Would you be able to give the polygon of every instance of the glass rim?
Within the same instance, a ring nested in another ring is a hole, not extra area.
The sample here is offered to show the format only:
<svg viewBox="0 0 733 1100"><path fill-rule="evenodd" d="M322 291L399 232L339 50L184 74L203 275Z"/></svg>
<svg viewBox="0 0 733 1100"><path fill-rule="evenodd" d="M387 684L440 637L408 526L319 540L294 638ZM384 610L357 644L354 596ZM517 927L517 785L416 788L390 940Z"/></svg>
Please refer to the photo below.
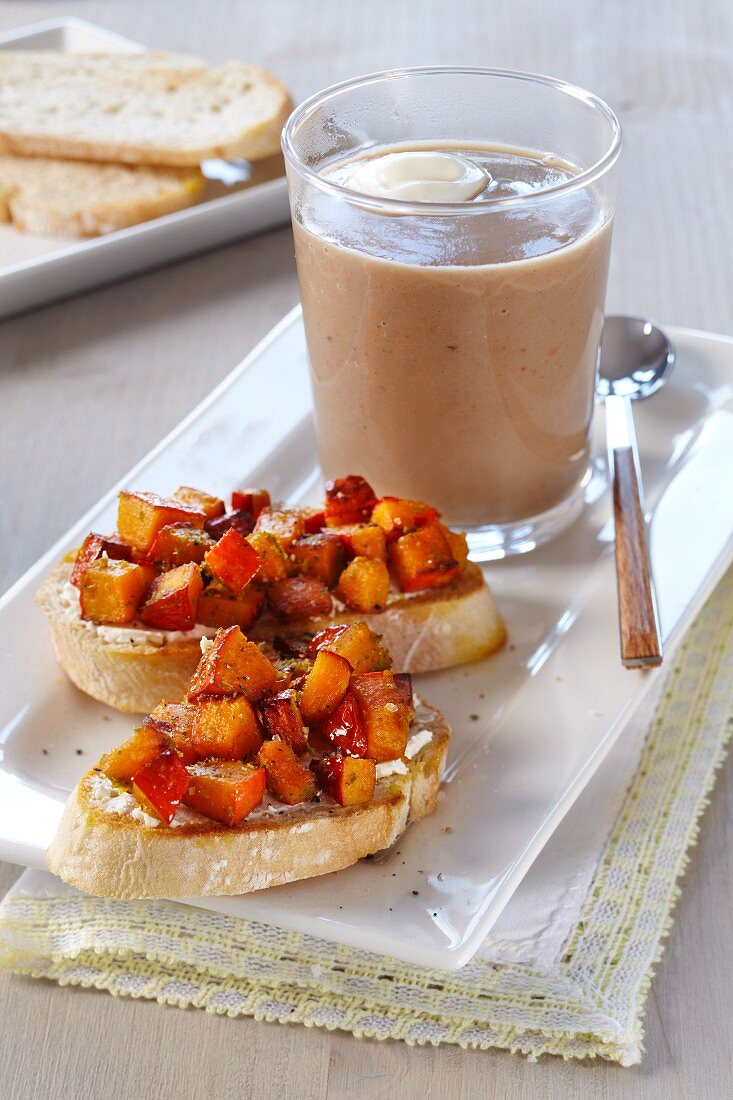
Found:
<svg viewBox="0 0 733 1100"><path fill-rule="evenodd" d="M586 187L607 172L619 157L622 141L621 125L615 113L604 100L579 86L556 78L519 70L476 67L435 66L416 66L378 71L332 85L311 96L295 108L285 123L281 139L282 150L287 164L302 177L319 190L356 204L377 210L385 210L403 214L432 215L461 215L486 213L495 209L504 210L523 207L529 203L542 202ZM479 203L456 202L450 203L418 202L374 195L359 191L327 179L305 163L295 148L294 137L296 129L323 104L349 90L361 88L390 79L408 78L417 75L490 76L538 84L566 94L596 111L611 127L611 140L605 153L590 166L569 179L540 191L528 194L484 199Z"/></svg>

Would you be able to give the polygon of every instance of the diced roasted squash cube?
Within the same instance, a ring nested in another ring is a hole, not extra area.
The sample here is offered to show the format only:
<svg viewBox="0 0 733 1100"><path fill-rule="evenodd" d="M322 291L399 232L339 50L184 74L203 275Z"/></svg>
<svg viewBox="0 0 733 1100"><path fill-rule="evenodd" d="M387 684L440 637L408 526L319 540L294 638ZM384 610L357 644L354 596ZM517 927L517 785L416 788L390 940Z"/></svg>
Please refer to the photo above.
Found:
<svg viewBox="0 0 733 1100"><path fill-rule="evenodd" d="M317 776L320 788L342 806L367 804L373 797L376 784L376 765L372 759L358 758L338 752L325 756L313 764Z"/></svg>
<svg viewBox="0 0 733 1100"><path fill-rule="evenodd" d="M203 654L190 685L188 696L190 701L207 694L228 695L244 694L251 702L257 702L270 688L276 677L275 667L255 643L248 641L236 625L219 631L214 639Z"/></svg>
<svg viewBox="0 0 733 1100"><path fill-rule="evenodd" d="M186 805L205 816L229 826L235 826L245 819L260 803L265 792L265 768L228 760L224 761L209 761L195 764L188 768L189 781L183 800Z"/></svg>
<svg viewBox="0 0 733 1100"><path fill-rule="evenodd" d="M133 777L133 793L145 810L167 824L172 821L187 789L189 777L185 767L176 753L171 749L163 752L152 761L144 765Z"/></svg>
<svg viewBox="0 0 733 1100"><path fill-rule="evenodd" d="M300 704L304 721L307 725L321 723L341 704L348 688L352 670L348 660L336 654L325 650L317 653L313 666L305 681Z"/></svg>
<svg viewBox="0 0 733 1100"><path fill-rule="evenodd" d="M308 646L308 653L313 656L320 650L328 650L346 658L355 672L380 671L391 667L391 658L386 648L382 645L380 636L371 630L365 622L361 621L348 625L342 624L328 627L314 635Z"/></svg>
<svg viewBox="0 0 733 1100"><path fill-rule="evenodd" d="M313 509L303 509L305 534L315 534L320 532L326 525L325 511Z"/></svg>
<svg viewBox="0 0 733 1100"><path fill-rule="evenodd" d="M218 540L230 529L234 529L244 536L248 535L252 532L255 522L250 513L242 509L229 512L206 522L205 527L206 531L213 539Z"/></svg>
<svg viewBox="0 0 733 1100"><path fill-rule="evenodd" d="M335 586L345 565L345 555L341 538L330 534L320 533L302 537L293 543L290 551L291 557L300 573L307 576L314 576L321 580L329 587Z"/></svg>
<svg viewBox="0 0 733 1100"><path fill-rule="evenodd" d="M183 763L188 764L198 759L199 755L194 748L191 739L197 707L192 703L164 702L158 704L145 720L143 724L166 735L170 744L178 753Z"/></svg>
<svg viewBox="0 0 733 1100"><path fill-rule="evenodd" d="M354 610L366 613L377 612L384 609L388 601L390 583L389 574L386 564L382 561L357 556L348 565L339 578L337 595L346 605Z"/></svg>
<svg viewBox="0 0 733 1100"><path fill-rule="evenodd" d="M203 512L206 520L212 520L223 515L226 509L224 501L220 498L188 486L182 486L177 489L172 498L197 511Z"/></svg>
<svg viewBox="0 0 733 1100"><path fill-rule="evenodd" d="M301 713L297 701L296 690L287 688L263 697L260 705L266 736L271 739L278 738L290 745L296 755L301 755L306 751L307 741Z"/></svg>
<svg viewBox="0 0 733 1100"><path fill-rule="evenodd" d="M260 571L261 564L259 556L244 536L234 529L230 528L219 541L215 543L207 553L204 560L206 569L237 596L244 588Z"/></svg>
<svg viewBox="0 0 733 1100"><path fill-rule="evenodd" d="M362 757L367 754L368 744L366 735L356 700L352 692L347 692L343 701L318 728L318 734L334 748L350 756Z"/></svg>
<svg viewBox="0 0 733 1100"><path fill-rule="evenodd" d="M199 758L216 757L224 759L241 760L256 754L261 746L263 740L258 720L252 705L246 697L240 696L202 696L198 698L191 737L191 743Z"/></svg>
<svg viewBox="0 0 733 1100"><path fill-rule="evenodd" d="M248 629L258 616L264 603L265 597L262 589L254 585L248 585L238 596L210 584L200 595L197 606L197 622L211 627L224 627L237 625L244 630Z"/></svg>
<svg viewBox="0 0 733 1100"><path fill-rule="evenodd" d="M210 536L203 530L186 523L178 523L165 526L158 532L147 556L150 562L170 567L190 563L201 564L206 553L214 544Z"/></svg>
<svg viewBox="0 0 733 1100"><path fill-rule="evenodd" d="M144 723L136 729L131 737L120 746L102 756L98 766L108 778L118 781L129 781L146 764L153 760L168 747L168 738L165 732Z"/></svg>
<svg viewBox="0 0 733 1100"><path fill-rule="evenodd" d="M466 534L462 532L454 532L442 524L436 523L435 525L443 534L454 558L458 562L461 567L467 563L469 552Z"/></svg>
<svg viewBox="0 0 733 1100"><path fill-rule="evenodd" d="M385 532L378 524L357 524L334 529L334 533L338 534L344 544L347 558L360 557L383 561L387 561L387 549Z"/></svg>
<svg viewBox="0 0 733 1100"><path fill-rule="evenodd" d="M354 674L351 684L351 689L356 698L367 739L368 747L367 755L378 762L382 762L400 757L404 754L407 743L412 714L410 709L405 706L403 692L396 684L393 674L389 671Z"/></svg>
<svg viewBox="0 0 733 1100"><path fill-rule="evenodd" d="M231 504L233 510L241 510L249 513L252 517L253 522L256 521L259 515L265 507L269 507L271 503L269 492L265 489L250 489L236 490L232 493Z"/></svg>
<svg viewBox="0 0 733 1100"><path fill-rule="evenodd" d="M288 805L311 801L315 794L315 780L311 770L300 765L292 748L286 742L277 740L264 741L258 756L258 763L265 768L267 788L278 800Z"/></svg>
<svg viewBox="0 0 733 1100"><path fill-rule="evenodd" d="M305 534L305 519L301 512L290 509L276 509L269 507L264 507L257 518L254 531L267 533L276 537L285 550L289 551L291 544Z"/></svg>
<svg viewBox="0 0 733 1100"><path fill-rule="evenodd" d="M330 481L326 485L326 504L325 508L326 522L328 526L338 526L363 523L368 520L377 499L369 483L362 476L351 475Z"/></svg>
<svg viewBox="0 0 733 1100"><path fill-rule="evenodd" d="M79 580L81 617L92 622L121 625L128 623L134 619L146 585L145 574L141 567L131 562L102 557L90 564L83 572Z"/></svg>
<svg viewBox="0 0 733 1100"><path fill-rule="evenodd" d="M393 569L398 585L402 591L409 592L445 586L454 580L461 568L454 556L443 533L435 526L427 526L403 535L389 546L390 563Z"/></svg>
<svg viewBox="0 0 733 1100"><path fill-rule="evenodd" d="M295 576L286 578L271 585L268 591L268 601L273 612L282 621L289 622L304 618L312 618L330 615L333 605L332 596L325 584L316 577Z"/></svg>
<svg viewBox="0 0 733 1100"><path fill-rule="evenodd" d="M158 629L186 631L192 629L196 621L197 602L202 589L202 581L199 567L192 562L163 573L156 577L149 589L146 599L140 610L140 618L147 625Z"/></svg>
<svg viewBox="0 0 733 1100"><path fill-rule="evenodd" d="M275 536L263 531L255 531L248 536L247 540L256 552L260 561L259 579L266 583L277 582L289 576L292 571L292 565L286 553Z"/></svg>
<svg viewBox="0 0 733 1100"><path fill-rule="evenodd" d="M78 551L70 578L71 583L78 587L82 574L90 564L105 555L109 558L117 560L131 560L131 547L116 536L105 536L94 533L90 533L85 539Z"/></svg>
<svg viewBox="0 0 733 1100"><path fill-rule="evenodd" d="M162 527L175 523L187 523L195 527L203 528L206 517L203 512L176 501L162 498L155 493L122 491L119 495L117 530L121 538L143 554L148 552Z"/></svg>
<svg viewBox="0 0 733 1100"><path fill-rule="evenodd" d="M395 539L406 532L435 522L439 516L439 512L434 508L422 502L413 501L395 497L384 497L378 501L373 510L371 517L372 523L379 525L384 531L388 540Z"/></svg>

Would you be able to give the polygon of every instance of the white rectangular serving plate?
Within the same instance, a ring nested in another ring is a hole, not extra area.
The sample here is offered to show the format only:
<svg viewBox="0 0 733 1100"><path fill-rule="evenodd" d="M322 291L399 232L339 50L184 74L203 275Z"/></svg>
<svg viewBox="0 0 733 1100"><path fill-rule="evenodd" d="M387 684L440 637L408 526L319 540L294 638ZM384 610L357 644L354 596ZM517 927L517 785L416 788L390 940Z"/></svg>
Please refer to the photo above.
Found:
<svg viewBox="0 0 733 1100"><path fill-rule="evenodd" d="M620 664L609 492L601 486L579 520L561 538L528 556L487 566L486 573L509 628L509 643L500 654L480 663L416 678L418 694L444 711L454 728L446 780L436 815L411 828L391 851L335 874L243 896L196 899L193 903L436 968L457 969L471 958L536 856L606 755L659 672L625 671ZM134 721L86 698L69 683L54 661L50 633L33 599L36 588L51 565L89 531L115 528L117 490L128 486L168 493L184 482L225 495L241 484L266 484L274 495L295 503L320 491L302 321L296 308L190 416L54 546L0 601L0 652L4 684L0 700L0 858L41 867L69 790L100 754L128 736ZM733 340L677 329L678 365L666 389L636 408L647 506L651 513L651 549L667 656L733 557Z"/></svg>
<svg viewBox="0 0 733 1100"><path fill-rule="evenodd" d="M11 225L0 224L0 319L164 264L191 254L200 253L290 221L283 159L279 156L253 166L250 184L226 187L223 183L208 182L199 203L183 210L99 237L84 240L32 236L18 231ZM142 51L145 46L86 21L65 16L18 28L0 35L0 50L64 50L72 52L106 51L111 52ZM225 175L227 162L217 162Z"/></svg>

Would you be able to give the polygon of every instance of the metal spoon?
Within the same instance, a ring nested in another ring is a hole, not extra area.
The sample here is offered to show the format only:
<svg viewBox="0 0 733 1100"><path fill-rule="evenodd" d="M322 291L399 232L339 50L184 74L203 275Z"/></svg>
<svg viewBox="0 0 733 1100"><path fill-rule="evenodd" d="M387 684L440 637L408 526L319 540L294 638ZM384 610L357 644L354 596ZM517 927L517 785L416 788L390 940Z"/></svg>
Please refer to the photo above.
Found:
<svg viewBox="0 0 733 1100"><path fill-rule="evenodd" d="M600 355L600 369L597 390L605 405L608 458L613 484L617 585L618 589L621 659L625 667L644 667L662 664L662 650L655 595L646 538L638 454L630 401L648 397L661 387L675 363L675 349L663 332L646 319L621 316L606 316L604 324Z"/></svg>

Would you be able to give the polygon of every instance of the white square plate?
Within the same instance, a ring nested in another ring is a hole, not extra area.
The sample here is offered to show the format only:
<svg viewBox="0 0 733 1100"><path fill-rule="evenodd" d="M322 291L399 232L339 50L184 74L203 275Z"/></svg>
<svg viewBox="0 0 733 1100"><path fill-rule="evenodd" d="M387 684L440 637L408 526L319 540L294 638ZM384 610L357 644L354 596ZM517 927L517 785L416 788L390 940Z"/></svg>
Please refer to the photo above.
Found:
<svg viewBox="0 0 733 1100"><path fill-rule="evenodd" d="M32 236L18 231L11 225L0 224L0 318L167 263L193 253L205 251L290 221L283 158L279 155L250 166L250 182L226 185L227 161L206 162L205 173L219 177L208 181L197 204L189 208L96 238L84 240ZM146 48L136 42L75 17L62 17L15 29L0 36L0 50L42 50L138 52Z"/></svg>
<svg viewBox="0 0 733 1100"><path fill-rule="evenodd" d="M469 961L530 865L613 744L658 673L623 670L619 658L609 494L604 489L565 536L529 556L488 566L486 572L509 628L510 645L486 662L416 678L418 693L445 712L454 729L446 782L436 815L409 830L391 851L336 874L239 897L197 899L194 903L430 966L454 970ZM114 529L117 489L130 486L168 493L184 482L225 495L238 484L267 484L274 496L294 502L306 498L319 484L301 315L295 309L195 411L26 574L0 602L0 657L4 683L0 701L0 858L41 867L67 795L79 775L130 732L132 720L90 700L71 686L54 661L49 630L34 602L34 591L50 566L91 529ZM678 365L666 389L636 409L661 621L668 653L733 557L733 340L677 330Z"/></svg>

